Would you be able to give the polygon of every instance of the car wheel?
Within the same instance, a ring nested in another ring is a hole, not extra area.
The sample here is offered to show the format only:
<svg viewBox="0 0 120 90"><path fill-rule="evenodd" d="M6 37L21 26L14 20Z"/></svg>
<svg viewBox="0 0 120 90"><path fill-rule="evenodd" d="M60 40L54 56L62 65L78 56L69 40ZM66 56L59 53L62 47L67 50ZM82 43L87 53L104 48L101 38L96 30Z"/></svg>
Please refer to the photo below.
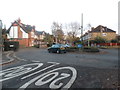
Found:
<svg viewBox="0 0 120 90"><path fill-rule="evenodd" d="M66 53L66 52L67 51L63 52Z"/></svg>
<svg viewBox="0 0 120 90"><path fill-rule="evenodd" d="M57 53L60 53L60 50L57 50Z"/></svg>

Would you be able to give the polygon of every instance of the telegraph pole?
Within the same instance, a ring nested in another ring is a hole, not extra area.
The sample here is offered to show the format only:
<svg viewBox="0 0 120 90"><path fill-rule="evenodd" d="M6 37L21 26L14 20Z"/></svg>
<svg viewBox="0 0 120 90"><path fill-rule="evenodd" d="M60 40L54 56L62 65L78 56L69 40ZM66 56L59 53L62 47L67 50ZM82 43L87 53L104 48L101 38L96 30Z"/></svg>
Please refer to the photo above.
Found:
<svg viewBox="0 0 120 90"><path fill-rule="evenodd" d="M83 36L82 38L83 32L83 12L81 15L81 40L83 43Z"/></svg>
<svg viewBox="0 0 120 90"><path fill-rule="evenodd" d="M3 42L2 33L2 28L3 24L1 19L0 22L0 53L1 51L3 46Z"/></svg>

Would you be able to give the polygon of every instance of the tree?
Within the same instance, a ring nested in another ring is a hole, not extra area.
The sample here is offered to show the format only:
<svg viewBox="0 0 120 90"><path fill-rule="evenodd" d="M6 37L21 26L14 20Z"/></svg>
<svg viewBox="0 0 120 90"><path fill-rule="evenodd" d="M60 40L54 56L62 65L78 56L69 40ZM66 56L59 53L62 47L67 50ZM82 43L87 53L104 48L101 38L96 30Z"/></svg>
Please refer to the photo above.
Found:
<svg viewBox="0 0 120 90"><path fill-rule="evenodd" d="M114 43L118 43L118 39L113 39L109 42Z"/></svg>
<svg viewBox="0 0 120 90"><path fill-rule="evenodd" d="M64 33L62 29L62 24L58 24L57 22L53 22L52 29L52 34L56 39L56 43L60 43L64 38L63 39Z"/></svg>
<svg viewBox="0 0 120 90"><path fill-rule="evenodd" d="M51 46L53 44L54 40L54 36L49 34L46 34L45 38L42 40L46 42L48 46Z"/></svg>
<svg viewBox="0 0 120 90"><path fill-rule="evenodd" d="M101 37L97 36L94 40L94 43L98 43L96 44L101 43L106 43L107 41L107 40Z"/></svg>
<svg viewBox="0 0 120 90"><path fill-rule="evenodd" d="M79 32L80 26L80 24L76 22L72 22L69 24L68 25L67 29L69 30L71 30L67 32L68 38L71 42L74 42L76 39Z"/></svg>
<svg viewBox="0 0 120 90"><path fill-rule="evenodd" d="M3 30L2 28L2 36L3 42L7 40L7 36L6 27L5 25Z"/></svg>

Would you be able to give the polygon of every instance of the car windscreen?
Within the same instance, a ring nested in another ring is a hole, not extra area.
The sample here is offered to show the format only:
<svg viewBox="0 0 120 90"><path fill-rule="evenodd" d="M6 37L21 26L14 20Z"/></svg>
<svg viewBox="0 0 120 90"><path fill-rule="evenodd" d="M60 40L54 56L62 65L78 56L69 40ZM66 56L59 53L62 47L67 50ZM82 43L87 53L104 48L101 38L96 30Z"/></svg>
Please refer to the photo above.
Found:
<svg viewBox="0 0 120 90"><path fill-rule="evenodd" d="M53 45L50 47L55 48L59 48L61 46L59 45Z"/></svg>

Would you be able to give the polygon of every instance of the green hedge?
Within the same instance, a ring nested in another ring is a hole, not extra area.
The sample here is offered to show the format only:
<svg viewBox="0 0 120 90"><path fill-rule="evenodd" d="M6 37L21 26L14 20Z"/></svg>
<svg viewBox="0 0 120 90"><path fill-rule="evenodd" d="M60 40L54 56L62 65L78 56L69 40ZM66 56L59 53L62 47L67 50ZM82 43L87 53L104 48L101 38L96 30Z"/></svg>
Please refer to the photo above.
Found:
<svg viewBox="0 0 120 90"><path fill-rule="evenodd" d="M77 47L68 47L67 46L66 51L70 52L74 52L79 50L79 48Z"/></svg>
<svg viewBox="0 0 120 90"><path fill-rule="evenodd" d="M84 52L99 52L99 49L96 47L83 47L82 50Z"/></svg>
<svg viewBox="0 0 120 90"><path fill-rule="evenodd" d="M38 43L37 45L34 45L34 47L39 48L39 47Z"/></svg>
<svg viewBox="0 0 120 90"><path fill-rule="evenodd" d="M98 47L101 49L107 49L109 47L103 46Z"/></svg>

